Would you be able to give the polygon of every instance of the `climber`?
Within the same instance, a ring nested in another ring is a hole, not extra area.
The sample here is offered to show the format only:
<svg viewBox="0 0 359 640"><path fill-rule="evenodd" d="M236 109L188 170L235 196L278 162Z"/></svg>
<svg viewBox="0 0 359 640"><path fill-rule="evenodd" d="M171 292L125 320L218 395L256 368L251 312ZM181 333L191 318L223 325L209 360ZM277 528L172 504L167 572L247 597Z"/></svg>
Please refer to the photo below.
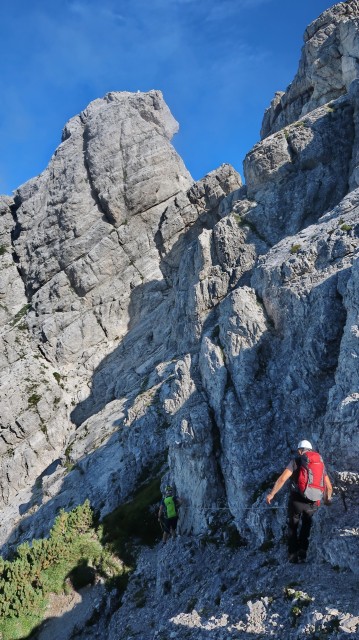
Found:
<svg viewBox="0 0 359 640"><path fill-rule="evenodd" d="M292 480L288 506L288 553L290 562L305 562L309 542L309 538L313 515L317 512L322 497L327 506L331 504L332 492L332 486L320 454L313 451L311 443L307 440L301 440L297 446L298 453L296 457L292 459L286 468L276 481L271 491L266 497L266 501L269 505L275 495L292 475ZM301 524L299 532L299 524Z"/></svg>
<svg viewBox="0 0 359 640"><path fill-rule="evenodd" d="M174 495L173 487L167 484L165 491L165 493L160 505L158 515L158 520L160 523L163 533L163 543L165 544L170 536L174 539L176 536L176 530L178 519L178 509L182 502L180 498Z"/></svg>

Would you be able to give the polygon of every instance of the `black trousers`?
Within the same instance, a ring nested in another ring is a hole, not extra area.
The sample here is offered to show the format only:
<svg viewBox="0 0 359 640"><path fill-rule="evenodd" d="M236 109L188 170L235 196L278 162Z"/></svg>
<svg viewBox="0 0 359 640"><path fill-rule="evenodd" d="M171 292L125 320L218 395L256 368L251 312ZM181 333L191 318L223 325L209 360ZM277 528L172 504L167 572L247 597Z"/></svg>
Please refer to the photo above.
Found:
<svg viewBox="0 0 359 640"><path fill-rule="evenodd" d="M307 501L306 499L295 493L291 493L289 498L288 507L288 551L290 554L295 553L300 550L307 551L309 544L309 539L313 516L316 512L318 508L317 504Z"/></svg>

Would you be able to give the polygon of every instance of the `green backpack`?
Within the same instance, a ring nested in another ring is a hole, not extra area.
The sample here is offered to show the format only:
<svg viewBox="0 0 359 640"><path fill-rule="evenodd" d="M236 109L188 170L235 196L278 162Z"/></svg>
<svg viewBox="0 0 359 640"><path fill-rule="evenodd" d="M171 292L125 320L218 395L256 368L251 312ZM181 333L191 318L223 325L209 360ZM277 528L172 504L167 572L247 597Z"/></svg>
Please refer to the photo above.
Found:
<svg viewBox="0 0 359 640"><path fill-rule="evenodd" d="M173 518L177 516L176 505L173 496L168 496L164 498L164 503L166 510L166 516L169 520L169 518Z"/></svg>

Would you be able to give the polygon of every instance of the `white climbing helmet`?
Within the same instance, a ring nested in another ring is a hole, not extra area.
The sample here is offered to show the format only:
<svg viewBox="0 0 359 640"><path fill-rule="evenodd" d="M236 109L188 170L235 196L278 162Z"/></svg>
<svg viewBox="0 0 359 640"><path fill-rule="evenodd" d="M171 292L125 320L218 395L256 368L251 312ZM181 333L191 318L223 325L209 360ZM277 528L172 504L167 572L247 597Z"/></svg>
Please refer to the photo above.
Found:
<svg viewBox="0 0 359 640"><path fill-rule="evenodd" d="M301 449L312 450L312 447L311 443L307 440L301 440L298 444L297 449Z"/></svg>

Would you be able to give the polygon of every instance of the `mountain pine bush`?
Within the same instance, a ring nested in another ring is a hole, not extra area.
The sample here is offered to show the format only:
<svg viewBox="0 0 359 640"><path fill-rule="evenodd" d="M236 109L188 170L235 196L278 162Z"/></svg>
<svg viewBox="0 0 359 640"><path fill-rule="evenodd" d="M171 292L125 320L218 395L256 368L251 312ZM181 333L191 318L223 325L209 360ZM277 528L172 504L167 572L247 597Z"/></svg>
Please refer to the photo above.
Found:
<svg viewBox="0 0 359 640"><path fill-rule="evenodd" d="M19 546L14 560L4 560L0 555L0 638L7 640L24 637L24 632L30 618L34 621L34 626L40 621L50 592L61 593L64 589L66 579L77 566L89 565L106 578L121 574L124 569L103 546L94 527L93 514L88 501L69 512L61 511L55 521L48 539L33 540L31 545L27 542Z"/></svg>

